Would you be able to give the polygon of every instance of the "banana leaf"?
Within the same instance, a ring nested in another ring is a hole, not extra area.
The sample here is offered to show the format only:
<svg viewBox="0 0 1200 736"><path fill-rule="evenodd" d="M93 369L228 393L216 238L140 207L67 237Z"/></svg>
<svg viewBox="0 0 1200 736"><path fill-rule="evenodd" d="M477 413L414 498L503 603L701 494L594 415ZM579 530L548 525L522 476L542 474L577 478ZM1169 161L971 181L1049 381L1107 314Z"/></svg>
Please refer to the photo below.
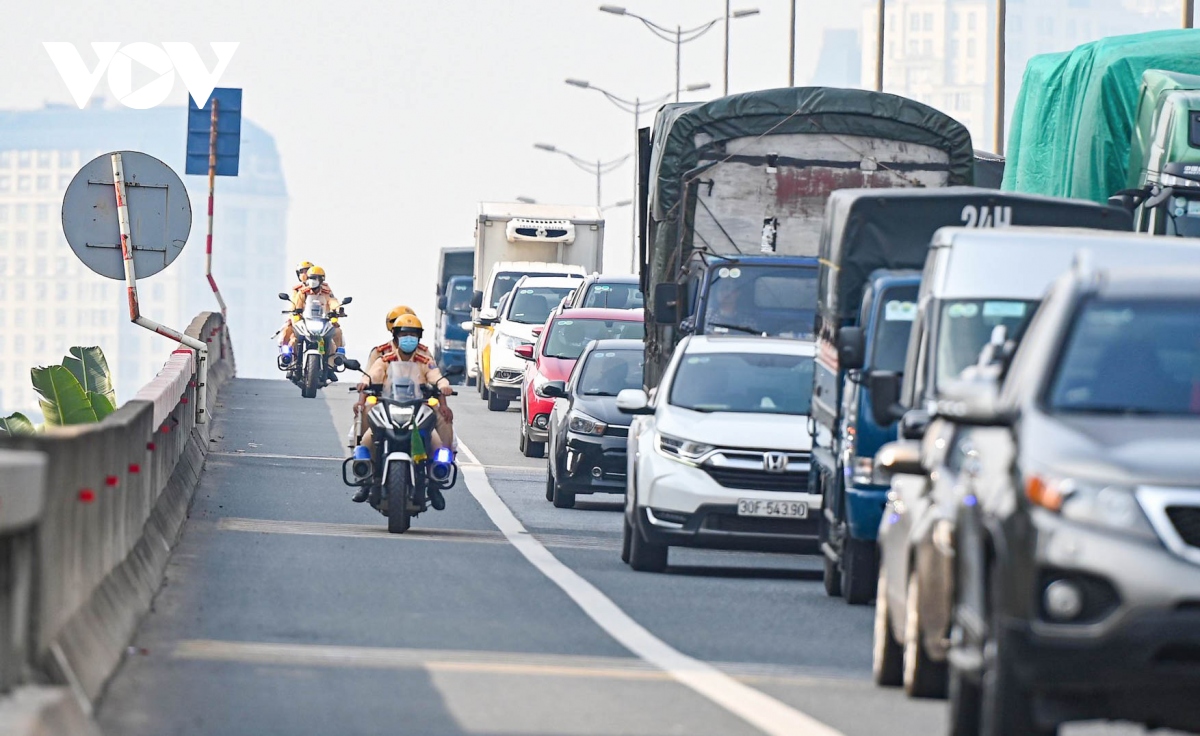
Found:
<svg viewBox="0 0 1200 736"><path fill-rule="evenodd" d="M63 426L90 423L99 421L96 410L80 383L68 368L60 365L45 366L31 369L31 380L35 389L41 397L39 402L47 426Z"/></svg>
<svg viewBox="0 0 1200 736"><path fill-rule="evenodd" d="M103 395L112 406L116 406L116 395L113 385L112 375L103 352L99 346L85 347L74 346L69 349L70 355L63 358L62 365L70 370L85 391Z"/></svg>
<svg viewBox="0 0 1200 736"><path fill-rule="evenodd" d="M6 434L12 436L29 436L37 434L37 429L29 419L24 415L18 412L6 417L0 417L0 434Z"/></svg>
<svg viewBox="0 0 1200 736"><path fill-rule="evenodd" d="M106 395L90 391L85 391L86 395L97 415L97 420L102 420L107 416L115 411L115 407L113 403Z"/></svg>

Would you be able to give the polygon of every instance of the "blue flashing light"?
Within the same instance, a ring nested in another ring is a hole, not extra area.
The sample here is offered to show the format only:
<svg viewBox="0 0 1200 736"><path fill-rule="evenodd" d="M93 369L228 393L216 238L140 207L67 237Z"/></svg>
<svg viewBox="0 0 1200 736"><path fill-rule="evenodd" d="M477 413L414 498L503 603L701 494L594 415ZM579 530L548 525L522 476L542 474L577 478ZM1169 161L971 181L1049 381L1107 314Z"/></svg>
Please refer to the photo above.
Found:
<svg viewBox="0 0 1200 736"><path fill-rule="evenodd" d="M977 497L973 494L969 494L964 497L963 502L965 506L970 507L975 507L977 504Z"/></svg>
<svg viewBox="0 0 1200 736"><path fill-rule="evenodd" d="M888 518L888 523L893 525L899 522L901 517L895 513L891 513Z"/></svg>
<svg viewBox="0 0 1200 736"><path fill-rule="evenodd" d="M436 451L434 456L435 462L445 464L452 462L452 450L447 447L441 447Z"/></svg>

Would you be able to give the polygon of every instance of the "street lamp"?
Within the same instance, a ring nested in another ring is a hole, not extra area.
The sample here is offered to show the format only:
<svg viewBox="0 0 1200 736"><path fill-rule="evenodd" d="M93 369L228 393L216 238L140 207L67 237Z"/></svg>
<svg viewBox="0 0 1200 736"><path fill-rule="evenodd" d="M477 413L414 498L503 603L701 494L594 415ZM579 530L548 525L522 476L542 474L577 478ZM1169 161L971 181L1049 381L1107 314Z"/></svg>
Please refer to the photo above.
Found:
<svg viewBox="0 0 1200 736"><path fill-rule="evenodd" d="M553 145L544 143L534 143L535 148L541 150L562 155L570 159L573 164L596 177L596 206L601 207L601 184L602 176L613 171L621 166L633 154L627 154L619 158L606 162L599 160L593 161L576 156Z"/></svg>
<svg viewBox="0 0 1200 736"><path fill-rule="evenodd" d="M756 8L731 11L727 0L725 15L686 30L679 24L673 30L655 23L644 17L628 10L624 7L606 4L598 7L600 11L620 16L626 16L639 20L657 37L675 44L676 48L676 70L675 101L678 102L681 89L681 48L682 44L696 40L713 28L718 23L724 20L726 35L724 62L724 94L728 94L728 64L729 58L728 25L730 20L752 16L761 12Z"/></svg>
<svg viewBox="0 0 1200 736"><path fill-rule="evenodd" d="M517 202L528 204L536 204L537 202L534 198L523 196L517 196L516 199Z"/></svg>
<svg viewBox="0 0 1200 736"><path fill-rule="evenodd" d="M632 200L626 199L628 200L621 200L617 202L607 205L600 207L602 212L610 209L624 207L632 205Z"/></svg>

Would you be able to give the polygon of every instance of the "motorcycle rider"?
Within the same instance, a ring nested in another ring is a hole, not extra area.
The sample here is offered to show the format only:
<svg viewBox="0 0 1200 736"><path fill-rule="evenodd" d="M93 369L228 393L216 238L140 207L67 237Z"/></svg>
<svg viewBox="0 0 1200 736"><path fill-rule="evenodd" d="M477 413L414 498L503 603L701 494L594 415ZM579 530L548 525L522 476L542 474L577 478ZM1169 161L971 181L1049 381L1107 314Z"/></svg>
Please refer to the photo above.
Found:
<svg viewBox="0 0 1200 736"><path fill-rule="evenodd" d="M308 272L312 268L314 264L306 259L297 264L295 272L297 279L297 283L291 287L291 292L293 301L298 290L304 287ZM284 326L275 334L282 335L279 344L282 352L282 347L289 344L288 336L290 333L292 320L289 316L285 321ZM282 361L284 365L289 364L292 358L291 353L284 353L282 357Z"/></svg>
<svg viewBox="0 0 1200 736"><path fill-rule="evenodd" d="M356 437L360 440L367 428L362 420L365 394L355 403L353 411ZM414 311L406 305L398 305L388 312L385 319L386 331L391 335L394 321L401 315L415 315ZM372 348L365 364L368 368L379 358L384 355L393 352L396 348L390 339L389 341ZM432 360L432 356L424 344L418 344L417 355Z"/></svg>
<svg viewBox="0 0 1200 736"><path fill-rule="evenodd" d="M292 306L294 310L302 310L309 296L313 296L321 302L324 309L334 323L334 328L328 341L328 376L331 381L337 380L333 367L341 357L337 351L343 344L342 329L336 323L336 315L341 305L326 281L325 269L314 265L308 269L304 285L294 291ZM289 345L294 353L296 348L294 331L291 324L300 317L294 314L285 327L283 342Z"/></svg>
<svg viewBox="0 0 1200 736"><path fill-rule="evenodd" d="M416 314L401 314L392 321L393 340L387 345L390 349L375 359L366 371L366 377L359 383L360 407L365 401L365 391L369 384L384 384L388 377L390 364L396 361L415 364L419 383L433 385L439 388L443 398L453 392L451 384L441 373L431 358L420 354L420 339L423 334L423 326ZM454 440L453 425L453 416L443 399L437 406L437 423L430 439L431 448L434 452L441 447L453 447ZM441 510L445 507L444 495L437 488L428 489L430 502L434 509ZM359 444L366 449L376 461L373 433L369 428L364 434ZM369 491L364 487L359 490L352 499L356 504L368 500Z"/></svg>

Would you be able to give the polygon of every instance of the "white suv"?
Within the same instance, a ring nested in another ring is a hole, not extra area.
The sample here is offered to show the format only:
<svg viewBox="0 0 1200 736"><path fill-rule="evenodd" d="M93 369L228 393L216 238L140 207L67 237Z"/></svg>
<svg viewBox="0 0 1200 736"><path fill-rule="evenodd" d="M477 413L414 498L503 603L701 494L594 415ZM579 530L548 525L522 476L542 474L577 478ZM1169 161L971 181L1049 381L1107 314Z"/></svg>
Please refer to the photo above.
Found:
<svg viewBox="0 0 1200 736"><path fill-rule="evenodd" d="M691 336L681 341L653 398L637 389L622 391L616 403L621 411L636 415L629 434L627 485L622 558L636 570L661 571L666 568L669 546L684 546L816 553L821 497L809 491L811 440L808 428L815 347L812 342L777 338L717 336Z"/></svg>
<svg viewBox="0 0 1200 736"><path fill-rule="evenodd" d="M485 373L482 393L490 411L506 411L512 400L519 398L527 360L516 356L514 351L518 346L533 344L536 339L536 331L543 327L550 314L581 282L581 277L523 276L502 300L498 314L494 320L480 320L480 324L494 326L485 349Z"/></svg>

